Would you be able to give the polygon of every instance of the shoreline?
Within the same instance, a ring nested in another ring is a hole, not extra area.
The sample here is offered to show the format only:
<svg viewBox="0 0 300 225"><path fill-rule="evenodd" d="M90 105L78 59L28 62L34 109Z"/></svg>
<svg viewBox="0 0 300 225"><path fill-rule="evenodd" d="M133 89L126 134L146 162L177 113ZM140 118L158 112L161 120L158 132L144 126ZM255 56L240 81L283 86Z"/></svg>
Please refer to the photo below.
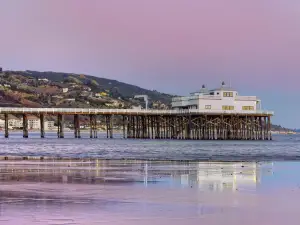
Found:
<svg viewBox="0 0 300 225"><path fill-rule="evenodd" d="M298 132L285 132L275 131L271 131L272 135L299 135L300 133ZM22 133L23 131L22 129L18 130L13 129L9 129L8 132L11 133ZM29 134L31 132L36 133L40 133L40 129L31 129L33 130L28 130ZM57 133L57 129L53 129L51 130L45 130L46 133ZM74 130L66 128L64 130L65 133L73 133L74 131ZM89 133L90 131L90 129L80 129L80 132L83 133ZM113 129L113 132L116 133L123 133L123 130L121 129ZM102 133L106 133L106 130L104 129L100 129L102 130L97 130L97 132ZM4 129L0 129L0 133L4 133Z"/></svg>
<svg viewBox="0 0 300 225"><path fill-rule="evenodd" d="M7 155L0 155L0 162L26 162L30 163L31 162L50 162L57 161L62 162L66 161L83 162L89 162L93 163L99 161L109 161L114 162L112 161L120 162L118 161L127 162L150 162L155 163L155 162L159 163L168 162L173 163L171 162L188 163L216 163L223 164L229 163L227 164L236 163L255 163L258 165L262 163L285 162L299 162L299 160L226 160L207 160L203 159L201 160L197 159L193 160L189 159L183 160L185 159L157 159L135 158L108 158L102 157L104 158L98 157L65 157L45 156L41 155L37 156Z"/></svg>
<svg viewBox="0 0 300 225"><path fill-rule="evenodd" d="M22 130L9 130L9 133L21 133L24 131ZM36 129L32 130L28 130L29 133L40 133L40 130L39 129ZM80 132L83 133L88 133L91 131L88 129L81 129ZM46 133L57 133L57 130L45 130ZM65 129L64 132L65 133L74 133L74 130ZM123 133L123 131L121 130L113 130L114 133ZM106 133L106 130L97 130L98 133ZM4 130L0 130L0 133L4 133Z"/></svg>

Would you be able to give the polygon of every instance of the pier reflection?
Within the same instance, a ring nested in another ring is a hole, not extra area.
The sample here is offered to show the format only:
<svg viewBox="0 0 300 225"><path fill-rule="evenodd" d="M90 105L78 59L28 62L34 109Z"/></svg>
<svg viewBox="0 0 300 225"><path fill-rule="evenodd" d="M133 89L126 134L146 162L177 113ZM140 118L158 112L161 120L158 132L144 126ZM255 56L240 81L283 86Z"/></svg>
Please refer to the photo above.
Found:
<svg viewBox="0 0 300 225"><path fill-rule="evenodd" d="M225 163L217 162L190 162L168 161L153 161L131 160L87 160L83 161L69 160L43 161L4 161L0 162L0 178L1 182L36 182L59 183L91 184L130 185L143 185L147 187L150 185L160 187L189 187L212 191L223 191L228 190L235 191L243 189L255 189L261 180L261 164L253 162L234 163L230 162Z"/></svg>
<svg viewBox="0 0 300 225"><path fill-rule="evenodd" d="M255 163L199 163L197 166L197 170L195 174L181 175L181 182L183 185L196 186L203 189L214 191L220 191L229 190L236 191L242 188L249 189L256 189L257 183L261 182L260 181L260 168L258 164L254 162Z"/></svg>

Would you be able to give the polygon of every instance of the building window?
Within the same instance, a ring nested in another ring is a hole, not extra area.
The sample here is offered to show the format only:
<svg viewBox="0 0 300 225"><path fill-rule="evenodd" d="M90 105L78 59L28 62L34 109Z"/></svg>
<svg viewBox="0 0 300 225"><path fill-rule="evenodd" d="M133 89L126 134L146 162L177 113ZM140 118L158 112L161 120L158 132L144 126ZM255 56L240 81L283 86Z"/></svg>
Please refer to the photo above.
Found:
<svg viewBox="0 0 300 225"><path fill-rule="evenodd" d="M211 109L211 105L205 105L205 109Z"/></svg>
<svg viewBox="0 0 300 225"><path fill-rule="evenodd" d="M234 106L228 106L224 105L226 106L222 106L222 110L234 110Z"/></svg>
<svg viewBox="0 0 300 225"><path fill-rule="evenodd" d="M254 106L242 106L242 110L254 110Z"/></svg>
<svg viewBox="0 0 300 225"><path fill-rule="evenodd" d="M223 92L223 97L233 97L233 92Z"/></svg>

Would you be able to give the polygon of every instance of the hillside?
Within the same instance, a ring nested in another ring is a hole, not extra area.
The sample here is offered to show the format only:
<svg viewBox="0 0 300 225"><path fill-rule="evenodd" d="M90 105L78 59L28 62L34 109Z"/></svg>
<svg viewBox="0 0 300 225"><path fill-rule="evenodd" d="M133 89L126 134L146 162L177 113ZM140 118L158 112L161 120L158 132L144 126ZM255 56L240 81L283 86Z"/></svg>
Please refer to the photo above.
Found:
<svg viewBox="0 0 300 225"><path fill-rule="evenodd" d="M299 132L299 131L283 127L281 125L277 125L273 124L271 126L272 131L280 132L284 132L282 133L287 132Z"/></svg>
<svg viewBox="0 0 300 225"><path fill-rule="evenodd" d="M144 107L144 101L141 99L134 99L134 95L148 95L149 99L149 106L158 109L165 109L170 107L172 95L162 93L141 88L140 87L109 79L80 74L52 72L24 71L3 71L0 75L0 94L1 106L15 106L38 107L87 107L116 108L129 108L133 106L140 106Z"/></svg>
<svg viewBox="0 0 300 225"><path fill-rule="evenodd" d="M148 95L149 99L149 107L156 109L166 109L170 107L172 95L162 93L141 88L137 86L105 78L101 78L88 75L70 73L50 72L28 71L0 71L0 107L50 107L78 107L85 108L89 107L102 108L130 108L134 106L139 106L144 107L144 101L141 99L134 99L134 95ZM272 130L285 132L291 130L277 125L272 125Z"/></svg>

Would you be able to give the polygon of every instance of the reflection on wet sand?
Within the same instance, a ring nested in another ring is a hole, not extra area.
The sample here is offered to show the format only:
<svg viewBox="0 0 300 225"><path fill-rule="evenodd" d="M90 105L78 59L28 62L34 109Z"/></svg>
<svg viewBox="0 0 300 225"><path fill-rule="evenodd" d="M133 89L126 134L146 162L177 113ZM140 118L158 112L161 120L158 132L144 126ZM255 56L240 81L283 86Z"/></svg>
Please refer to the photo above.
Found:
<svg viewBox="0 0 300 225"><path fill-rule="evenodd" d="M59 183L92 184L113 184L132 185L143 184L146 186L153 184L158 187L164 184L169 184L170 186L195 187L205 190L219 191L228 190L236 191L240 187L255 189L256 185L260 180L260 164L253 162L236 163L186 162L167 161L165 162L130 160L132 161L111 160L71 161L63 161L0 161L0 180L3 182L36 182Z"/></svg>
<svg viewBox="0 0 300 225"><path fill-rule="evenodd" d="M242 187L255 189L257 184L260 180L260 173L258 164L254 162L250 163L199 163L197 173L197 184L203 189L207 189L217 191L230 190L235 191Z"/></svg>
<svg viewBox="0 0 300 225"><path fill-rule="evenodd" d="M264 197L243 192L243 188L255 190L265 172L266 164L254 163L211 163L207 162L143 161L132 160L128 161L112 160L73 161L69 160L61 161L23 161L0 161L0 224L127 224L165 224L170 222L175 225L184 224L198 224L202 221L206 224L228 224L229 220L233 224L239 224L242 220L241 215L245 216L246 212L252 215L252 223L258 215L256 209L269 204L277 204L272 198ZM268 172L272 170L272 165L268 165Z"/></svg>

